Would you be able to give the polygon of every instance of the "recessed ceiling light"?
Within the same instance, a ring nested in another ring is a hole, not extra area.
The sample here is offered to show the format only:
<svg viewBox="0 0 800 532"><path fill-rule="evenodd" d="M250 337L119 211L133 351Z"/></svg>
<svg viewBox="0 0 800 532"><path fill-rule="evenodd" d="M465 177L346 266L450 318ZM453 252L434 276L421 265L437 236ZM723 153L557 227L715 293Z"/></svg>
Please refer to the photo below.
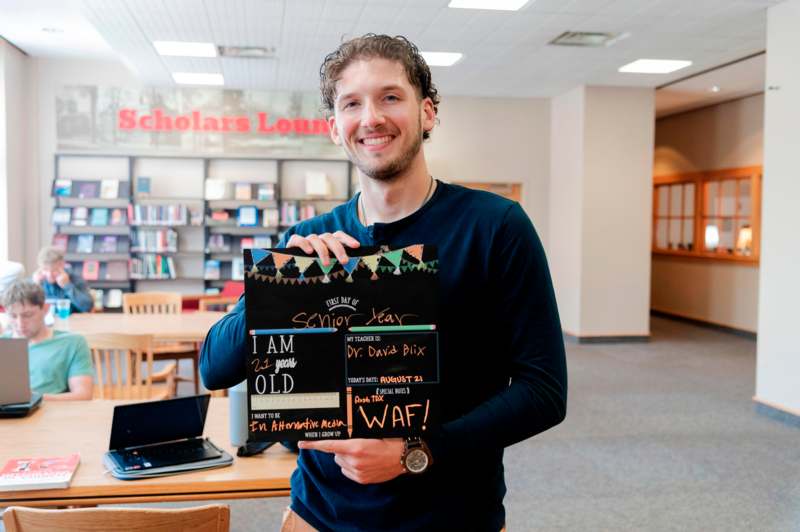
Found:
<svg viewBox="0 0 800 532"><path fill-rule="evenodd" d="M191 85L224 85L224 79L222 74L216 73L184 73L178 72L176 73L172 73L172 77L177 84Z"/></svg>
<svg viewBox="0 0 800 532"><path fill-rule="evenodd" d="M512 11L518 10L525 6L530 0L451 0L447 7L453 8L470 9L499 10Z"/></svg>
<svg viewBox="0 0 800 532"><path fill-rule="evenodd" d="M203 57L217 57L217 48L213 43L195 42L167 41L154 41L153 44L157 52L163 56Z"/></svg>
<svg viewBox="0 0 800 532"><path fill-rule="evenodd" d="M713 93L717 93L721 90L719 86L715 85L711 87L710 86L709 91Z"/></svg>
<svg viewBox="0 0 800 532"><path fill-rule="evenodd" d="M463 53L445 52L429 52L423 51L419 53L423 56L428 66L451 66L457 62L463 57Z"/></svg>
<svg viewBox="0 0 800 532"><path fill-rule="evenodd" d="M54 34L59 34L64 32L64 30L60 28L54 27L45 27L41 28L42 32Z"/></svg>
<svg viewBox="0 0 800 532"><path fill-rule="evenodd" d="M693 63L686 60L671 60L649 59L640 59L623 66L619 68L618 72L631 73L638 73L661 74L670 73L689 66Z"/></svg>

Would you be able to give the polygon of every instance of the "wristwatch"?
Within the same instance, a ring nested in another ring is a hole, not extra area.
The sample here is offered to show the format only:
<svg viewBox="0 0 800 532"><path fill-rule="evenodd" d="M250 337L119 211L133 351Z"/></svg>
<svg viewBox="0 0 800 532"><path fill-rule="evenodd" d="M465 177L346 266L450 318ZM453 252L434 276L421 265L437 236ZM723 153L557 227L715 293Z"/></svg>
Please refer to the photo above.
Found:
<svg viewBox="0 0 800 532"><path fill-rule="evenodd" d="M431 453L424 441L417 437L410 437L405 439L404 444L404 450L400 461L406 472L413 474L421 474L427 470L433 462Z"/></svg>

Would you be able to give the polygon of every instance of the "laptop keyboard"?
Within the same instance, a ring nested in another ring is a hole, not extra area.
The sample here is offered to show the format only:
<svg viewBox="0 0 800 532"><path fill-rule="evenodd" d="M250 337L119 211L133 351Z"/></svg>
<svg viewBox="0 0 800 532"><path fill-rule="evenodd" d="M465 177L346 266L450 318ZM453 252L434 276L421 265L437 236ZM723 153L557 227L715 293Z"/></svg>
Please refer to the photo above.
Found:
<svg viewBox="0 0 800 532"><path fill-rule="evenodd" d="M114 452L126 471L176 465L206 460L221 457L220 451L204 439L197 439L149 446L133 450Z"/></svg>

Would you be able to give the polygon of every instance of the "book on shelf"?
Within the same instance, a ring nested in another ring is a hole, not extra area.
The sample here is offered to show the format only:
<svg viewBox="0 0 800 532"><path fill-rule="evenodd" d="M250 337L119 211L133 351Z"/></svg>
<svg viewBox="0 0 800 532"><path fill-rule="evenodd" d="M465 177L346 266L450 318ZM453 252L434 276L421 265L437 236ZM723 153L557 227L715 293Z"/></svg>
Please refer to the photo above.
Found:
<svg viewBox="0 0 800 532"><path fill-rule="evenodd" d="M204 280L219 280L221 277L221 265L219 260L210 259L205 261L204 270Z"/></svg>
<svg viewBox="0 0 800 532"><path fill-rule="evenodd" d="M146 176L137 176L136 181L136 190L135 192L137 197L149 197L151 193L151 178Z"/></svg>
<svg viewBox="0 0 800 532"><path fill-rule="evenodd" d="M211 220L216 221L227 221L230 217L230 213L226 210L220 209L212 210L210 216Z"/></svg>
<svg viewBox="0 0 800 532"><path fill-rule="evenodd" d="M98 311L102 311L103 307L104 293L104 289L91 289L91 293L93 300L93 310Z"/></svg>
<svg viewBox="0 0 800 532"><path fill-rule="evenodd" d="M82 276L84 280L89 281L95 281L99 279L100 267L99 261L95 260L87 260L83 262L82 272Z"/></svg>
<svg viewBox="0 0 800 532"><path fill-rule="evenodd" d="M110 214L109 225L119 226L120 225L125 225L127 222L127 209L119 208L111 209Z"/></svg>
<svg viewBox="0 0 800 532"><path fill-rule="evenodd" d="M262 216L262 225L265 227L278 227L280 220L280 211L276 208L267 208L263 209Z"/></svg>
<svg viewBox="0 0 800 532"><path fill-rule="evenodd" d="M83 206L82 206L72 208L72 224L76 226L86 226L88 221L88 208Z"/></svg>
<svg viewBox="0 0 800 532"><path fill-rule="evenodd" d="M269 248L273 247L272 237L268 235L255 235L253 238L253 248Z"/></svg>
<svg viewBox="0 0 800 532"><path fill-rule="evenodd" d="M53 196L60 197L70 197L72 193L72 181L69 179L58 178L60 179L55 179L53 189Z"/></svg>
<svg viewBox="0 0 800 532"><path fill-rule="evenodd" d="M275 200L275 183L259 183L257 189L257 199L263 201Z"/></svg>
<svg viewBox="0 0 800 532"><path fill-rule="evenodd" d="M243 258L239 257L232 260L231 280L240 281L244 280L244 263Z"/></svg>
<svg viewBox="0 0 800 532"><path fill-rule="evenodd" d="M237 213L237 225L243 227L252 227L258 225L258 211L257 207L253 206L239 206Z"/></svg>
<svg viewBox="0 0 800 532"><path fill-rule="evenodd" d="M52 242L53 247L54 247L65 253L67 252L69 239L68 235L62 234L54 234Z"/></svg>
<svg viewBox="0 0 800 532"><path fill-rule="evenodd" d="M127 281L129 276L129 265L127 261L111 261L106 264L104 280L111 281Z"/></svg>
<svg viewBox="0 0 800 532"><path fill-rule="evenodd" d="M254 238L252 237L243 237L240 241L240 248L241 250L248 249L252 249L254 246Z"/></svg>
<svg viewBox="0 0 800 532"><path fill-rule="evenodd" d="M81 234L77 236L77 243L75 251L77 253L92 253L93 249L94 241L94 235L90 234Z"/></svg>
<svg viewBox="0 0 800 532"><path fill-rule="evenodd" d="M118 250L118 239L116 235L104 235L100 241L98 252L101 253L116 253Z"/></svg>
<svg viewBox="0 0 800 532"><path fill-rule="evenodd" d="M204 207L201 205L188 205L189 217L190 225L195 226L202 226L204 222Z"/></svg>
<svg viewBox="0 0 800 532"><path fill-rule="evenodd" d="M89 224L93 226L104 226L108 225L109 219L109 208L93 208L91 211L91 215L90 219Z"/></svg>
<svg viewBox="0 0 800 532"><path fill-rule="evenodd" d="M231 246L229 238L225 235L217 233L213 234L210 234L208 238L208 246L209 252L216 253L224 252L226 253L231 251Z"/></svg>
<svg viewBox="0 0 800 532"><path fill-rule="evenodd" d="M314 171L307 171L305 174L305 191L307 196L312 196L323 197L331 195L331 184L329 178L324 172Z"/></svg>
<svg viewBox="0 0 800 532"><path fill-rule="evenodd" d="M72 211L70 208L62 207L58 207L53 210L52 217L52 223L55 225L68 225L71 221Z"/></svg>
<svg viewBox="0 0 800 532"><path fill-rule="evenodd" d="M215 200L227 198L228 188L228 182L221 179L206 179L205 184L205 199L210 200Z"/></svg>
<svg viewBox="0 0 800 532"><path fill-rule="evenodd" d="M100 192L100 197L106 199L114 199L118 198L119 192L119 181L115 179L105 179L101 181Z"/></svg>
<svg viewBox="0 0 800 532"><path fill-rule="evenodd" d="M78 453L65 456L45 458L38 457L34 458L17 458L8 460L0 472L0 491L12 491L67 488L70 484L80 461L80 457Z"/></svg>
<svg viewBox="0 0 800 532"><path fill-rule="evenodd" d="M104 308L122 308L122 295L123 293L121 289L108 289L104 295L103 304Z"/></svg>
<svg viewBox="0 0 800 532"><path fill-rule="evenodd" d="M77 197L80 198L95 198L99 197L99 181L81 181L83 182L78 182Z"/></svg>
<svg viewBox="0 0 800 532"><path fill-rule="evenodd" d="M246 182L239 182L234 184L234 199L239 200L252 200L252 183Z"/></svg>

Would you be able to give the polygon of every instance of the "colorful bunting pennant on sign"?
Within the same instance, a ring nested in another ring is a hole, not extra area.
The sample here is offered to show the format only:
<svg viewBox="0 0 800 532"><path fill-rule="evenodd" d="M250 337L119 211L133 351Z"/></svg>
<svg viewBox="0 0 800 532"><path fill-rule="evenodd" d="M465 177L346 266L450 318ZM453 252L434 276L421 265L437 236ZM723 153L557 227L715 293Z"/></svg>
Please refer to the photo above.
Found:
<svg viewBox="0 0 800 532"><path fill-rule="evenodd" d="M418 244L416 245L408 246L405 250L407 253L417 260L418 263L422 262L423 244Z"/></svg>
<svg viewBox="0 0 800 532"><path fill-rule="evenodd" d="M271 254L270 252L262 249L255 248L251 250L251 252L254 266L258 264Z"/></svg>
<svg viewBox="0 0 800 532"><path fill-rule="evenodd" d="M320 268L324 272L324 277L322 281L324 283L330 283L329 273L337 262L338 259L330 258L327 266L324 265L321 259L317 258L316 261Z"/></svg>
<svg viewBox="0 0 800 532"><path fill-rule="evenodd" d="M390 251L384 253L383 256L385 258L395 266L394 275L401 275L400 264L402 258L403 248L398 250Z"/></svg>
<svg viewBox="0 0 800 532"><path fill-rule="evenodd" d="M352 276L352 272L358 267L360 261L359 258L353 257L349 257L349 261L341 265L348 274L346 282L351 283L353 282Z"/></svg>

